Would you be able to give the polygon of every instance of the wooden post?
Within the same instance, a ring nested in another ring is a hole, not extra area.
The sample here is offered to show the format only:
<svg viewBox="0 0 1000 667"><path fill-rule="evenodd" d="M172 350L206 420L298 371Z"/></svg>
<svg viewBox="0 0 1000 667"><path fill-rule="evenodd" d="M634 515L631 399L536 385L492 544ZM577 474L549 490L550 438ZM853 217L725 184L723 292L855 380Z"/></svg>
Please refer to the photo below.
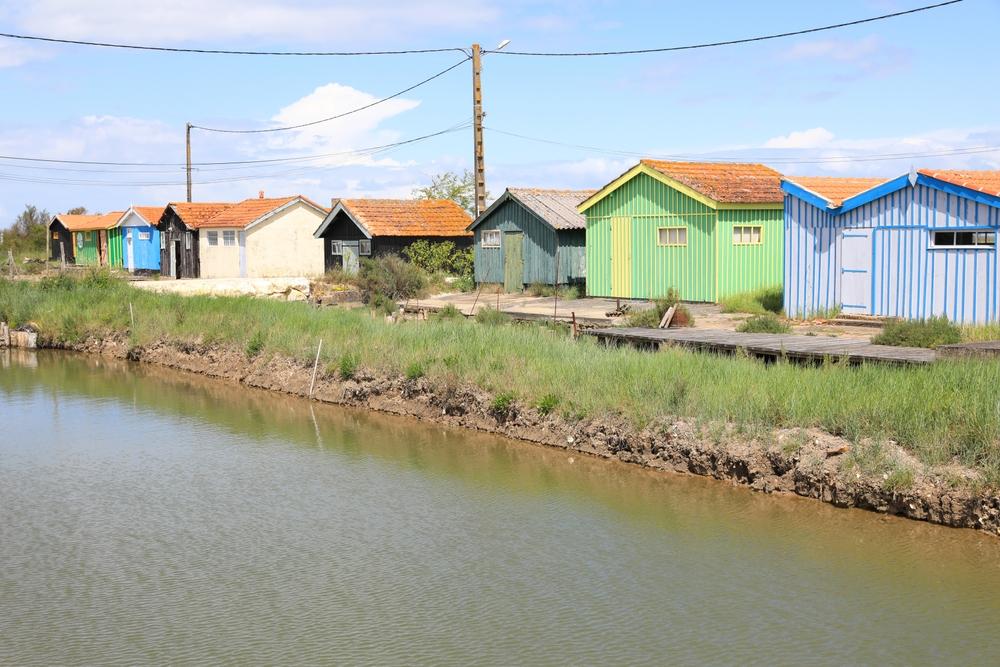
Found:
<svg viewBox="0 0 1000 667"><path fill-rule="evenodd" d="M60 269L65 270L67 262L66 263L65 244L64 240L60 239Z"/></svg>
<svg viewBox="0 0 1000 667"><path fill-rule="evenodd" d="M676 311L676 305L671 305L664 314L659 324L659 329L664 329L668 328L671 322Z"/></svg>
<svg viewBox="0 0 1000 667"><path fill-rule="evenodd" d="M553 323L556 323L557 319L558 296L559 276L559 248L557 243L555 250L555 274L554 295L553 318Z"/></svg>
<svg viewBox="0 0 1000 667"><path fill-rule="evenodd" d="M129 307L131 326L130 333L135 331L135 322L133 306L131 300L129 303Z"/></svg>
<svg viewBox="0 0 1000 667"><path fill-rule="evenodd" d="M574 338L575 340L578 336L577 319L576 321L575 311L572 311L571 314L572 326L571 331L573 340Z"/></svg>
<svg viewBox="0 0 1000 667"><path fill-rule="evenodd" d="M482 123L483 119L481 79L481 48L479 44L473 44L471 48L473 76L473 107L474 153L475 212L475 217L479 217L485 209L486 193L484 160L483 129Z"/></svg>
<svg viewBox="0 0 1000 667"><path fill-rule="evenodd" d="M187 202L192 202L192 172L191 149L191 136L192 124L187 122L186 127L186 174L187 196Z"/></svg>
<svg viewBox="0 0 1000 667"><path fill-rule="evenodd" d="M313 369L311 382L308 397L311 399L313 395L314 388L318 367L318 363L320 356L320 352L322 348L323 339L320 339L318 346Z"/></svg>
<svg viewBox="0 0 1000 667"><path fill-rule="evenodd" d="M8 249L8 256L7 260L9 276L13 279L14 273L14 267L15 265L12 250Z"/></svg>
<svg viewBox="0 0 1000 667"><path fill-rule="evenodd" d="M469 313L469 316L474 316L475 312L475 308L478 302L482 288L482 283L480 283L477 292L475 300Z"/></svg>
<svg viewBox="0 0 1000 667"><path fill-rule="evenodd" d="M496 308L499 313L500 310L500 298L501 290L502 289L498 288L497 293L497 301Z"/></svg>

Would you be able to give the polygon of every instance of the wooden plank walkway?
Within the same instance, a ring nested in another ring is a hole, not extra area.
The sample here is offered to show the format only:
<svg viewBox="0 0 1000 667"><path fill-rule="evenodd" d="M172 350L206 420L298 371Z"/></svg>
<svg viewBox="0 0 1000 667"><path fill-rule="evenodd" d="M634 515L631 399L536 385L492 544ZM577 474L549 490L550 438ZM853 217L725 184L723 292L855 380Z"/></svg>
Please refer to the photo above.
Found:
<svg viewBox="0 0 1000 667"><path fill-rule="evenodd" d="M743 349L749 354L767 357L785 357L805 360L844 359L853 363L872 361L900 364L924 364L934 362L937 357L935 351L921 348L875 345L864 340L793 334L758 334L740 333L723 330L680 328L663 330L646 328L601 328L582 332L607 343L617 344L626 343L642 347L679 346L718 352L732 352Z"/></svg>

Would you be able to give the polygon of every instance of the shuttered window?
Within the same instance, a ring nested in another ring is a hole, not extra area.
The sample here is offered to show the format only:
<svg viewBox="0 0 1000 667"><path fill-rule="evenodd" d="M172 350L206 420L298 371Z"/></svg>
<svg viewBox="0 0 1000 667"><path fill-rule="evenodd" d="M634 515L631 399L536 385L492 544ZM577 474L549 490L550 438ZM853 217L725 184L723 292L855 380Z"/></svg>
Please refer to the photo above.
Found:
<svg viewBox="0 0 1000 667"><path fill-rule="evenodd" d="M166 247L166 234L165 232L160 234L160 249L165 251Z"/></svg>
<svg viewBox="0 0 1000 667"><path fill-rule="evenodd" d="M663 246L687 246L687 227L663 227L657 229L658 239L658 245Z"/></svg>
<svg viewBox="0 0 1000 667"><path fill-rule="evenodd" d="M762 226L752 225L754 226L733 226L733 245L757 245L762 243Z"/></svg>

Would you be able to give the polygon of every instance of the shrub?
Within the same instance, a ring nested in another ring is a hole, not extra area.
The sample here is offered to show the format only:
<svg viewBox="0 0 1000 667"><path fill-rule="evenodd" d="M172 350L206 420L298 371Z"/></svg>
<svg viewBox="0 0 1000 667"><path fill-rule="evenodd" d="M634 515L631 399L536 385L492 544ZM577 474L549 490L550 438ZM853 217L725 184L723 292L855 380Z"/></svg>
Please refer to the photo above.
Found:
<svg viewBox="0 0 1000 667"><path fill-rule="evenodd" d="M265 336L263 332L258 330L248 341L245 349L247 357L254 358L262 351L265 341Z"/></svg>
<svg viewBox="0 0 1000 667"><path fill-rule="evenodd" d="M453 287L460 292L472 292L476 287L475 281L471 273L459 277L453 284Z"/></svg>
<svg viewBox="0 0 1000 667"><path fill-rule="evenodd" d="M338 366L338 372L341 378L345 380L352 379L355 375L357 371L359 363L358 358L354 353L347 353L340 358Z"/></svg>
<svg viewBox="0 0 1000 667"><path fill-rule="evenodd" d="M111 274L110 270L106 268L92 268L87 273L80 281L81 286L91 288L106 289L114 286L123 281Z"/></svg>
<svg viewBox="0 0 1000 667"><path fill-rule="evenodd" d="M373 259L363 258L357 280L358 285L365 303L372 303L377 294L392 300L409 299L417 296L427 283L425 277L419 268L395 255L385 255Z"/></svg>
<svg viewBox="0 0 1000 667"><path fill-rule="evenodd" d="M77 282L66 273L60 273L53 276L46 276L40 279L38 284L40 289L47 291L52 290L70 291L76 288Z"/></svg>
<svg viewBox="0 0 1000 667"><path fill-rule="evenodd" d="M738 326L736 331L743 333L788 333L791 329L789 325L772 313L761 314L749 318Z"/></svg>
<svg viewBox="0 0 1000 667"><path fill-rule="evenodd" d="M664 315L671 306L676 307L670 326L674 327L693 326L694 318L686 306L680 302L679 292L675 288L670 288L665 296L654 300L654 308L631 313L626 321L628 327L657 328Z"/></svg>
<svg viewBox="0 0 1000 667"><path fill-rule="evenodd" d="M424 366L421 362L413 362L405 369L405 376L407 380L416 380L424 376L426 372Z"/></svg>
<svg viewBox="0 0 1000 667"><path fill-rule="evenodd" d="M536 407L539 413L544 416L550 414L555 409L559 402L559 398L555 395L550 393L543 396L537 403Z"/></svg>
<svg viewBox="0 0 1000 667"><path fill-rule="evenodd" d="M464 316L460 310L453 304L448 304L430 316L437 320L449 320L463 318Z"/></svg>
<svg viewBox="0 0 1000 667"><path fill-rule="evenodd" d="M502 421L508 417L514 406L515 396L512 392L501 392L495 396L490 405L490 411L493 416Z"/></svg>
<svg viewBox="0 0 1000 667"><path fill-rule="evenodd" d="M871 339L871 343L883 345L935 348L941 345L959 343L962 339L962 333L960 327L949 322L946 316L942 316L921 320L893 320L886 322L881 333Z"/></svg>
<svg viewBox="0 0 1000 667"><path fill-rule="evenodd" d="M783 310L783 291L781 287L770 287L753 291L730 295L721 299L720 304L723 313L740 313L763 314L767 312L778 314Z"/></svg>
<svg viewBox="0 0 1000 667"><path fill-rule="evenodd" d="M434 243L422 239L411 244L402 252L410 262L429 273L437 273L442 272L462 276L472 274L474 261L472 248L458 249L453 242L449 241Z"/></svg>
<svg viewBox="0 0 1000 667"><path fill-rule="evenodd" d="M479 310L475 315L475 321L480 324L489 325L499 325L509 323L511 318L507 314L487 306Z"/></svg>
<svg viewBox="0 0 1000 667"><path fill-rule="evenodd" d="M356 283L358 279L357 275L349 273L341 268L333 268L325 273L320 280L321 282L332 285L352 285Z"/></svg>
<svg viewBox="0 0 1000 667"><path fill-rule="evenodd" d="M535 282L530 284L526 290L527 293L535 297L542 297L551 296L555 291L549 286L539 282Z"/></svg>
<svg viewBox="0 0 1000 667"><path fill-rule="evenodd" d="M378 313L386 315L391 315L395 313L398 308L398 304L393 300L386 296L380 293L375 293L372 298L369 305Z"/></svg>

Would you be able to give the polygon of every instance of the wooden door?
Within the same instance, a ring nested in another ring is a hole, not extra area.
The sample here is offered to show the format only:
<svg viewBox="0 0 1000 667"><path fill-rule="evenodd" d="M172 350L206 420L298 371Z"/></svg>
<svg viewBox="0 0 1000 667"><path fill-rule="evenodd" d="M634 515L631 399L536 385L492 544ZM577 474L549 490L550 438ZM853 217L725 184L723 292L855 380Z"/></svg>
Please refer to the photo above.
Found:
<svg viewBox="0 0 1000 667"><path fill-rule="evenodd" d="M180 262L182 257L181 252L181 240L177 240L172 243L171 264L171 271L174 278L177 279L181 278Z"/></svg>
<svg viewBox="0 0 1000 667"><path fill-rule="evenodd" d="M100 266L108 266L108 238L106 230L100 230L98 233L98 258Z"/></svg>
<svg viewBox="0 0 1000 667"><path fill-rule="evenodd" d="M612 296L624 298L632 298L632 222L630 217L616 217L611 219L611 233L612 237L611 252Z"/></svg>
<svg viewBox="0 0 1000 667"><path fill-rule="evenodd" d="M850 228L843 232L841 242L841 265L840 288L841 307L845 313L862 314L872 314L871 291L872 247L871 238L872 228ZM806 294L810 295L813 287L807 283Z"/></svg>
<svg viewBox="0 0 1000 667"><path fill-rule="evenodd" d="M134 262L133 233L134 232L133 228L128 228L123 230L123 232L126 236L126 265L129 271L134 273L135 269Z"/></svg>
<svg viewBox="0 0 1000 667"><path fill-rule="evenodd" d="M523 289L524 281L524 234L520 232L504 232L503 237L504 269L504 288L507 293L519 292Z"/></svg>
<svg viewBox="0 0 1000 667"><path fill-rule="evenodd" d="M343 242L342 247L343 269L348 275L356 275L359 270L359 244L356 240L352 242Z"/></svg>

